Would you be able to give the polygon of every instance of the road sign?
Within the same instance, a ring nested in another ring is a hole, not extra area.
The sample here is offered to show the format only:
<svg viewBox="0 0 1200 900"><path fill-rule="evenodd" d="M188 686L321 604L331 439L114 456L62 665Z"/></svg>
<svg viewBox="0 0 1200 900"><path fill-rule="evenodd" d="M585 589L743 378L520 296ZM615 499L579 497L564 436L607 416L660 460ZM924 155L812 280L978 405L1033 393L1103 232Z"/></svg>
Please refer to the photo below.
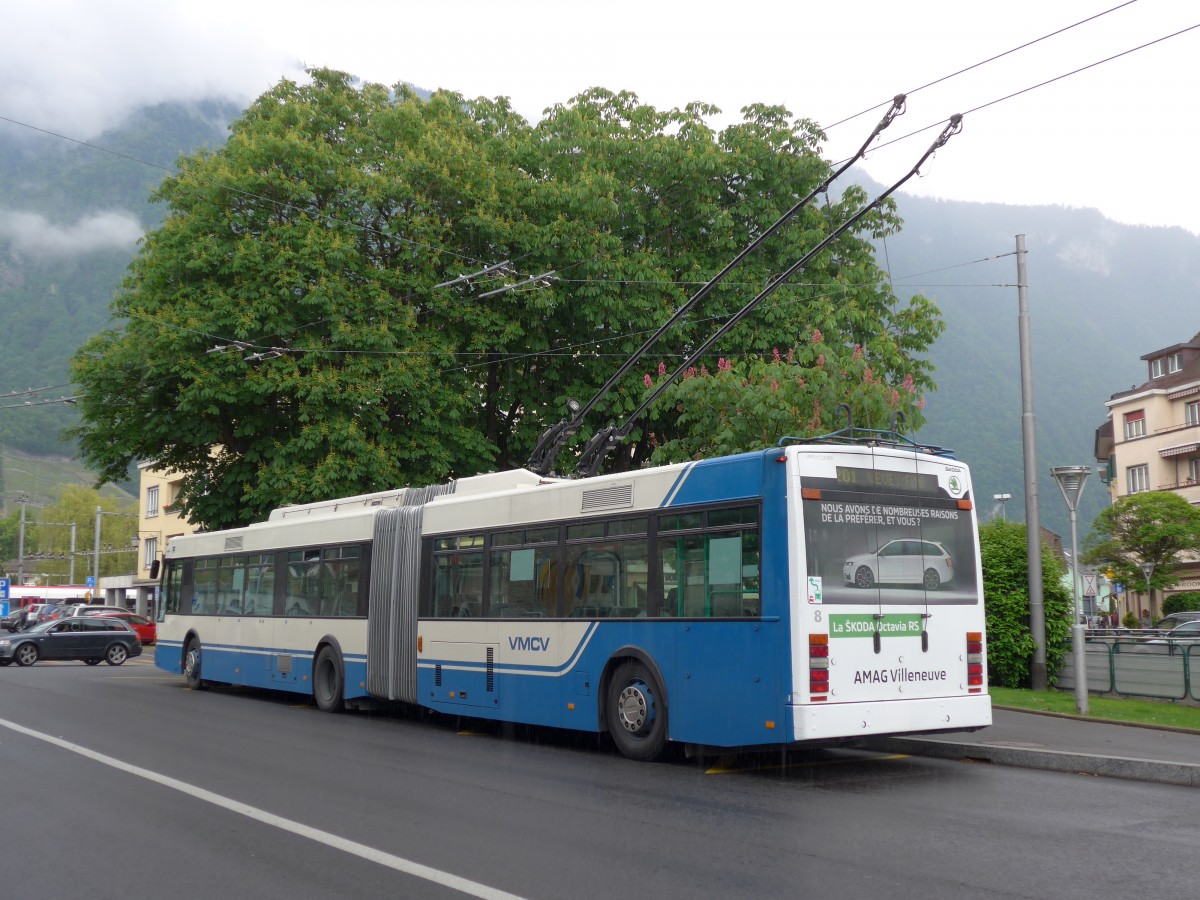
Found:
<svg viewBox="0 0 1200 900"><path fill-rule="evenodd" d="M1096 574L1083 574L1083 592L1084 596L1096 596L1097 592L1096 578Z"/></svg>
<svg viewBox="0 0 1200 900"><path fill-rule="evenodd" d="M95 587L95 576L86 576L85 587L91 588Z"/></svg>
<svg viewBox="0 0 1200 900"><path fill-rule="evenodd" d="M6 578L0 578L0 600L8 600L10 596L10 579Z"/></svg>

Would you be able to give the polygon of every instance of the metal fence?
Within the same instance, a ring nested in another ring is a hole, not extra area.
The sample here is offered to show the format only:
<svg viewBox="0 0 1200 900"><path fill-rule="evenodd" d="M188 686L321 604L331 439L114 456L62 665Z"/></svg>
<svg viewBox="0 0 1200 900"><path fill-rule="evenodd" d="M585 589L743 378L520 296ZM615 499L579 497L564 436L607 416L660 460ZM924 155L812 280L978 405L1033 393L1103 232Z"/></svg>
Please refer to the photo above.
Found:
<svg viewBox="0 0 1200 900"><path fill-rule="evenodd" d="M1200 705L1200 643L1168 642L1162 639L1160 634L1131 632L1125 635L1089 634L1085 647L1087 688L1090 693L1168 700ZM1074 655L1067 652L1055 685L1060 689L1073 691L1075 687Z"/></svg>

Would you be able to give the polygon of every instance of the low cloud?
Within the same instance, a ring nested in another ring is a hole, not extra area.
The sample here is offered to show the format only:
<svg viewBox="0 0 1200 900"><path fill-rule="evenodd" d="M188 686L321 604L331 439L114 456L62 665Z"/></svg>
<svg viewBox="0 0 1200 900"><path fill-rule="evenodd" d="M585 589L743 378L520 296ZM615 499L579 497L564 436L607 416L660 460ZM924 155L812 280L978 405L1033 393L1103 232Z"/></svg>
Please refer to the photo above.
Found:
<svg viewBox="0 0 1200 900"><path fill-rule="evenodd" d="M142 0L46 0L36 4L7 4L0 39L0 114L9 120L0 126L17 129L24 125L86 140L121 121L130 111L159 102L185 102L216 98L247 102L283 77L300 71L298 61L265 45L257 33L237 28L236 4L221 0L201 4L172 0L149 4Z"/></svg>
<svg viewBox="0 0 1200 900"><path fill-rule="evenodd" d="M61 257L112 249L133 249L144 232L136 216L127 211L110 211L88 215L71 224L58 225L35 213L0 210L0 240L9 242L17 252L25 255L44 257Z"/></svg>

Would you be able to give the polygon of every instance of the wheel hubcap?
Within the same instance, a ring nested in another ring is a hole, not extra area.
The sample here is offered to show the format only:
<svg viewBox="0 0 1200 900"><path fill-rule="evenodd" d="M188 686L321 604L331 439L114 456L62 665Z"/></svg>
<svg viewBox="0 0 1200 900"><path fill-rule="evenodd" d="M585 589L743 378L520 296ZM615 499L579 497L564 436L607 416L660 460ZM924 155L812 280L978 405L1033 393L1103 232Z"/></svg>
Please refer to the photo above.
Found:
<svg viewBox="0 0 1200 900"><path fill-rule="evenodd" d="M618 702L619 719L624 729L632 734L640 734L645 730L653 715L649 697L644 685L639 683L627 685L621 692Z"/></svg>

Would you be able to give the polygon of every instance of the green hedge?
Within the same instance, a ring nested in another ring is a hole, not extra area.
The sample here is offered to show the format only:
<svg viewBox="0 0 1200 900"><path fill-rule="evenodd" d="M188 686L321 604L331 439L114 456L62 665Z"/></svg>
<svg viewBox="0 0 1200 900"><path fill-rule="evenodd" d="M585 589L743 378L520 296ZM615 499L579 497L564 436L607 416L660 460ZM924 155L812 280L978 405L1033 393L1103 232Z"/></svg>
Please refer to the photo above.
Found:
<svg viewBox="0 0 1200 900"><path fill-rule="evenodd" d="M1169 596L1164 600L1162 612L1164 616L1177 612L1192 611L1200 610L1200 592L1184 592Z"/></svg>
<svg viewBox="0 0 1200 900"><path fill-rule="evenodd" d="M997 520L982 526L980 532L987 634L989 683L998 686L1016 688L1030 687L1030 669L1036 646L1031 632L1028 593L1028 561L1025 524L1004 520ZM1063 565L1044 544L1042 549L1043 597L1045 616L1047 675L1052 686L1069 646L1073 599L1063 583L1065 572Z"/></svg>

